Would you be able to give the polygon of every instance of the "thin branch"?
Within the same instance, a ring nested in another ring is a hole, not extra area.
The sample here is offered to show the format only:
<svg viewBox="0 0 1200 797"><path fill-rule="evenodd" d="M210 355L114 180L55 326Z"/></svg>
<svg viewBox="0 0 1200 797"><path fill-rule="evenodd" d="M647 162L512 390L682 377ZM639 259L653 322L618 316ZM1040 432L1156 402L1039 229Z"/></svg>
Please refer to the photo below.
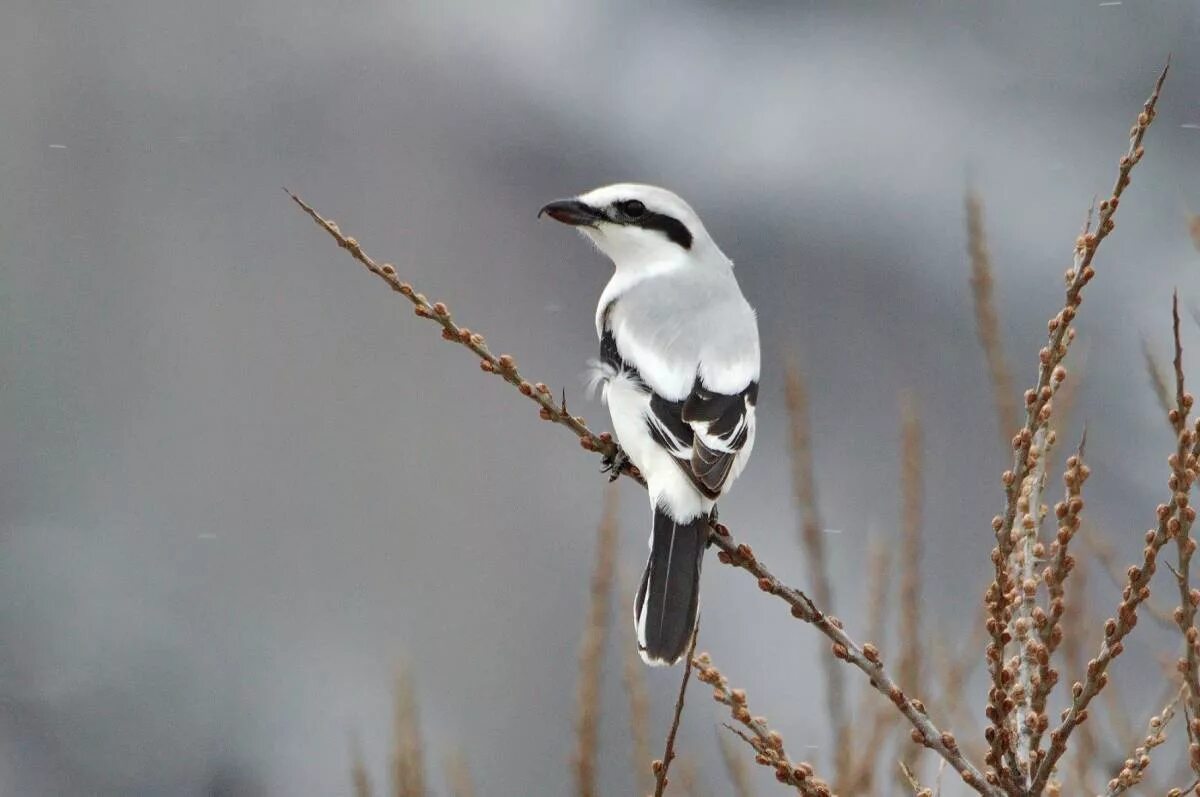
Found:
<svg viewBox="0 0 1200 797"><path fill-rule="evenodd" d="M916 774L912 768L903 761L899 761L899 766L905 781L913 791L915 797L932 797L934 791L927 787L923 787L920 783Z"/></svg>
<svg viewBox="0 0 1200 797"><path fill-rule="evenodd" d="M1011 432L1019 427L1018 410L1012 372L1004 353L998 314L995 307L993 270L984 227L982 202L977 193L968 192L964 199L967 222L968 250L971 269L970 282L974 301L977 335L984 353L990 379L1001 441L1007 447Z"/></svg>
<svg viewBox="0 0 1200 797"><path fill-rule="evenodd" d="M1076 673L1084 671L1086 664L1086 648L1090 643L1088 636L1091 618L1085 616L1084 608L1087 604L1089 568L1085 561L1079 563L1073 572L1073 595L1066 603L1061 625L1072 632L1064 634L1062 646L1066 667ZM1073 775L1075 787L1083 791L1095 794L1090 775L1092 763L1098 758L1098 745L1096 731L1093 723L1083 725L1079 728L1073 748Z"/></svg>
<svg viewBox="0 0 1200 797"><path fill-rule="evenodd" d="M810 581L817 603L831 609L833 601L825 552L823 527L817 503L812 450L807 389L801 373L793 363L785 370L785 399L790 422L794 496L801 513L801 538ZM834 660L825 657L822 661L824 675L827 719L833 735L834 771L839 774L849 768L850 750L845 692L844 673Z"/></svg>
<svg viewBox="0 0 1200 797"><path fill-rule="evenodd" d="M489 350L484 336L453 322L448 306L441 302L432 303L408 283L400 280L392 264L379 264L364 251L355 238L343 234L336 223L323 217L299 197L284 188L292 200L362 265L411 302L418 317L436 322L441 326L443 339L462 345L480 358L480 367L483 372L498 375L522 394L538 404L541 418L567 427L579 438L582 448L613 458L618 450L610 434L594 434L585 424L583 418L571 415L563 402L556 402L550 389L543 383L531 383L520 374L513 356L505 354L495 355ZM635 467L626 462L622 467L621 473L643 482Z"/></svg>
<svg viewBox="0 0 1200 797"><path fill-rule="evenodd" d="M1183 795L1197 794L1196 789L1200 788L1200 777L1184 788L1174 788L1167 792L1166 797L1183 797Z"/></svg>
<svg viewBox="0 0 1200 797"><path fill-rule="evenodd" d="M1104 797L1117 797L1141 782L1150 763L1150 752L1166 741L1165 731L1175 714L1177 708L1187 692L1187 685L1181 685L1175 695L1163 708L1160 712L1149 720L1146 736L1125 761L1117 775L1108 783Z"/></svg>
<svg viewBox="0 0 1200 797"><path fill-rule="evenodd" d="M1069 552L1069 545L1080 527L1080 516L1084 506L1082 488L1090 474L1090 469L1085 463L1086 427L1075 454L1068 458L1063 478L1065 498L1054 507L1059 529L1051 545L1048 565L1040 576L1047 586L1049 601L1046 609L1036 608L1031 616L1037 637L1032 650L1033 658L1037 666L1037 681L1031 699L1032 724L1029 745L1030 756L1039 749L1044 731L1048 724L1046 713L1047 698L1058 681L1059 671L1050 663L1063 638L1063 632L1060 622L1065 611L1065 584L1074 567L1074 559Z"/></svg>
<svg viewBox="0 0 1200 797"><path fill-rule="evenodd" d="M711 543L719 548L718 560L745 570L756 577L760 589L785 601L791 608L792 616L815 627L831 640L833 655L857 668L866 675L872 688L889 699L912 724L914 740L934 750L953 766L965 783L980 793L1000 797L1003 793L986 781L980 771L963 756L953 735L938 728L927 714L923 703L906 695L886 670L879 649L870 642L860 646L847 635L838 619L822 612L805 593L782 583L758 560L748 545L736 543L725 526L718 524Z"/></svg>
<svg viewBox="0 0 1200 797"><path fill-rule="evenodd" d="M580 645L576 732L577 742L572 761L578 794L582 797L596 797L596 788L600 711L600 695L604 645L609 625L609 609L611 602L617 543L617 490L609 488L606 492L602 518L598 527L595 563L590 583L590 603L587 627Z"/></svg>
<svg viewBox="0 0 1200 797"><path fill-rule="evenodd" d="M666 738L664 754L662 758L652 762L652 770L656 778L654 797L662 797L668 784L668 773L671 763L676 758L675 743L684 705L686 693L691 673L694 666L693 658L698 637L699 623L693 631L691 642L685 660L685 664L677 699L674 708L672 721Z"/></svg>
<svg viewBox="0 0 1200 797"><path fill-rule="evenodd" d="M1190 534L1196 511L1186 504L1197 472L1196 458L1187 456L1195 441L1200 446L1200 422L1194 431L1188 428L1188 416L1195 399L1185 388L1177 292L1172 301L1173 340L1174 344L1175 408L1167 414L1179 441L1179 450L1170 462L1173 472L1170 486L1174 493L1174 535L1178 557L1178 569L1173 569L1181 601L1174 615L1184 641L1184 657L1177 663L1187 687L1187 706L1193 716L1200 716L1200 638L1195 621L1197 605L1200 601L1200 591L1192 589L1190 581L1190 563L1197 544ZM1193 770L1200 776L1200 745L1189 727L1189 761Z"/></svg>
<svg viewBox="0 0 1200 797"><path fill-rule="evenodd" d="M1072 266L1064 275L1067 285L1063 308L1049 321L1049 340L1039 353L1039 370L1035 386L1025 394L1026 414L1025 424L1013 439L1014 457L1013 466L1002 477L1006 497L1004 513L992 521L997 543L993 556L996 577L986 597L992 639L987 655L992 681L988 707L992 749L987 763L996 768L997 781L1013 790L1021 790L1020 773L1002 766L1002 759L1015 751L1008 720L1013 702L1010 693L1011 676L1005 677L1005 651L1011 639L1012 606L1017 590L1008 571L1014 548L1013 530L1024 528L1034 520L1030 513L1018 518L1020 498L1038 461L1029 452L1050 418L1052 397L1067 375L1062 363L1075 334L1071 324L1081 305L1084 287L1096 276L1093 261L1101 243L1115 227L1114 218L1120 199L1130 181L1130 172L1143 156L1143 138L1153 119L1158 98L1169 69L1168 62L1131 131L1129 149L1122 158L1111 195L1100 203L1095 229L1088 228L1077 238ZM1046 757L1042 758L1029 792L1040 794L1065 746L1065 739L1075 722L1066 726L1060 745L1053 738ZM1136 612L1136 603L1129 608Z"/></svg>
<svg viewBox="0 0 1200 797"><path fill-rule="evenodd" d="M1112 584L1120 590L1125 585L1126 577L1117 558L1117 554L1110 540L1095 527L1093 521L1085 521L1086 532L1078 537L1083 544L1099 561ZM1158 625L1173 630L1177 627L1172 612L1151 598L1143 604L1142 611Z"/></svg>
<svg viewBox="0 0 1200 797"><path fill-rule="evenodd" d="M694 658L692 665L697 669L697 679L713 687L713 699L728 707L732 718L747 729L747 733L731 726L726 726L754 749L756 762L774 769L777 779L782 783L794 786L798 792L806 797L837 797L828 785L815 777L813 768L807 763L793 763L787 755L782 737L779 733L770 729L765 718L752 716L748 708L745 690L730 689L726 678L713 664L707 652Z"/></svg>

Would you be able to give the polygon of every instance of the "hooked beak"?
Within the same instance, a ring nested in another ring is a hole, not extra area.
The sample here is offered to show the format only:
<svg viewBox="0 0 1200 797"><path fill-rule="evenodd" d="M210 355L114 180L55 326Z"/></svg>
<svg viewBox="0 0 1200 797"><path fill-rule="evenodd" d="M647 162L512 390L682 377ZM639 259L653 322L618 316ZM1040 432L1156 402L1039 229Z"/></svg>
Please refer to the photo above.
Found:
<svg viewBox="0 0 1200 797"><path fill-rule="evenodd" d="M559 222L573 226L595 226L604 219L603 215L596 209L577 199L565 199L554 201L544 206L538 213L538 218L545 214Z"/></svg>

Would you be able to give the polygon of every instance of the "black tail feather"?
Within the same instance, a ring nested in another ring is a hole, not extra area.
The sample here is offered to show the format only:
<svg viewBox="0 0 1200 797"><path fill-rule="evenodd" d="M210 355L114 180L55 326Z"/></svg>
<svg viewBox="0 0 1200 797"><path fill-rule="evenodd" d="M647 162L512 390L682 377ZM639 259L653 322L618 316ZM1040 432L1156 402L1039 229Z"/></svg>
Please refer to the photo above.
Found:
<svg viewBox="0 0 1200 797"><path fill-rule="evenodd" d="M644 660L652 664L674 664L684 655L696 624L701 566L709 532L708 519L703 516L684 522L678 522L657 506L654 511L651 551L635 601L635 619L640 652Z"/></svg>

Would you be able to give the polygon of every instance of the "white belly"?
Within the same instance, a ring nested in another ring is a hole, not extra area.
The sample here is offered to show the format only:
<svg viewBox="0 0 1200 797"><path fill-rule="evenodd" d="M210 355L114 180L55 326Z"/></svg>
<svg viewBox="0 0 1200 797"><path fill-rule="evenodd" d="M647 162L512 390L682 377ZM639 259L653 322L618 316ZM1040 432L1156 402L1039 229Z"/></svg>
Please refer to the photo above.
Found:
<svg viewBox="0 0 1200 797"><path fill-rule="evenodd" d="M654 440L649 431L647 420L649 413L650 394L634 380L619 375L608 380L604 388L604 397L609 410L617 440L633 464L637 466L646 479L651 500L656 505L668 508L675 519L683 522L711 511L714 502L701 494L684 474L673 457ZM739 470L750 447L749 439L734 468L735 472Z"/></svg>

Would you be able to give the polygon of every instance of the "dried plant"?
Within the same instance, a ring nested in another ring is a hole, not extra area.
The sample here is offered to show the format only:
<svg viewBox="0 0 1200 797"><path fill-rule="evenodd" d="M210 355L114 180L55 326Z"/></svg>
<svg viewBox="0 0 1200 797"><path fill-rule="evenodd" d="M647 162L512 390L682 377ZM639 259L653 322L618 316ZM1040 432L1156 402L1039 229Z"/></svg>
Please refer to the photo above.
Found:
<svg viewBox="0 0 1200 797"><path fill-rule="evenodd" d="M708 653L703 653L691 660L691 666L697 670L697 679L713 687L715 700L730 708L730 716L746 730L727 725L730 730L749 744L756 754L756 763L773 768L778 781L794 786L799 793L808 797L833 797L833 793L828 785L815 776L812 766L806 763L793 763L786 753L782 736L769 728L765 718L752 716L748 708L746 693L740 689L730 689L724 675L714 666Z"/></svg>
<svg viewBox="0 0 1200 797"><path fill-rule="evenodd" d="M604 511L598 530L595 563L590 584L590 604L588 622L580 645L576 732L577 741L573 764L578 793L582 797L595 797L599 738L600 700L603 651L609 625L617 545L616 491L612 488L606 492Z"/></svg>
<svg viewBox="0 0 1200 797"><path fill-rule="evenodd" d="M370 778L363 759L360 745L355 737L351 743L351 779L355 797L372 797L373 792Z"/></svg>
<svg viewBox="0 0 1200 797"><path fill-rule="evenodd" d="M983 219L982 199L976 194L968 191L964 201L967 223L968 249L971 273L970 282L974 303L977 333L988 368L1001 440L1007 447L1009 431L1018 427L1018 410L1012 373L1004 354L998 313L995 306L993 272Z"/></svg>
<svg viewBox="0 0 1200 797"><path fill-rule="evenodd" d="M794 497L801 514L800 540L805 553L812 590L818 604L827 607L833 607L832 589L828 577L829 569L825 554L824 533L816 498L815 472L812 451L807 387L797 367L793 363L785 371L785 399L790 423ZM840 775L848 770L850 751L843 671L832 658L824 658L823 663L827 711L834 743L835 771Z"/></svg>
<svg viewBox="0 0 1200 797"><path fill-rule="evenodd" d="M901 772L916 795L933 795L936 789L922 785L918 753L930 750L938 760L937 794L947 769L978 795L1009 797L1092 793L1093 771L1104 766L1101 738L1088 717L1140 616L1150 613L1150 583L1161 562L1174 572L1180 603L1169 616L1184 646L1176 671L1183 681L1165 680L1176 697L1151 719L1144 738L1118 739L1130 753L1122 765L1104 776L1108 795L1146 786L1152 751L1163 745L1173 715L1185 713L1190 765L1200 781L1200 636L1195 617L1200 595L1190 579L1195 512L1189 500L1200 464L1200 423L1191 422L1192 396L1185 391L1177 300L1173 308L1175 390L1167 414L1177 442L1169 460L1168 499L1156 508L1139 563L1118 574L1122 597L1113 615L1098 623L1100 641L1092 641L1083 572L1074 558L1086 507L1082 490L1089 475L1083 439L1062 466L1063 496L1051 510L1045 502L1068 380L1067 359L1086 288L1095 277L1097 251L1115 227L1115 216L1142 150L1167 73L1164 69L1134 125L1111 193L1096 206L1076 241L1061 309L1048 321L1048 340L1038 354L1037 380L1024 394L1024 416L1012 405L1011 373L1004 358L980 203L970 195L966 204L975 316L1000 424L1011 431L1012 466L1001 476L1005 504L991 524L995 544L984 606L986 622L972 626L986 646L986 750L970 756L945 724L948 718L967 724L965 705L973 660L922 639L920 559L924 465L917 399L906 400L902 421L901 524L898 546L871 553L868 625L872 642L857 642L830 610L835 600L821 528L805 385L793 368L785 384L791 423L794 487L812 595L782 581L723 524L715 524L711 540L720 562L750 574L762 592L786 604L792 616L825 636L831 655L824 659L827 724L834 741L832 762L836 788L848 795L879 789L883 771ZM485 374L496 375L539 406L540 417L569 429L585 450L611 456L616 449L611 436L594 432L543 384L523 377L510 354L493 355L482 336L456 323L445 303L431 302L294 194L294 201L360 263L411 302L418 317L438 323L443 338L473 352ZM694 636L662 758L653 763L654 795L665 794L691 670L731 712L733 731L753 748L755 760L803 795L829 795L835 789L786 755L781 737L748 711L744 692L730 689L707 655L694 656ZM579 794L596 794L598 701L615 538L605 543L603 523L589 621L580 657L579 719L575 766ZM420 738L410 686L398 682L396 762L392 770L397 795L425 795ZM644 728L647 711L640 680L628 667L624 677L632 722ZM750 781L725 743L721 751L736 794L749 794ZM889 561L900 563L898 618L890 621L886 572ZM880 645L890 623L895 625L898 648L896 676L886 666ZM904 722L916 747L890 745L897 727ZM1081 674L1068 691L1058 689L1064 665ZM1119 738L1127 735L1118 711L1108 711ZM619 474L645 485L635 468L626 465ZM1052 725L1050 705L1060 699L1066 706ZM1173 540L1177 562L1167 563L1162 550ZM941 673L941 693L930 682L934 671ZM843 664L863 676L847 681ZM1068 749L1074 752L1072 767L1061 766ZM646 748L634 732L635 756ZM852 696L859 698L853 716L848 712ZM1092 659L1083 650L1099 645Z"/></svg>
<svg viewBox="0 0 1200 797"><path fill-rule="evenodd" d="M392 788L394 797L426 797L423 755L423 743L416 700L411 680L406 670L400 670L396 676L394 716L394 748L392 760Z"/></svg>
<svg viewBox="0 0 1200 797"><path fill-rule="evenodd" d="M475 797L476 791L466 755L462 750L457 750L445 760L445 775L449 794L453 797Z"/></svg>

